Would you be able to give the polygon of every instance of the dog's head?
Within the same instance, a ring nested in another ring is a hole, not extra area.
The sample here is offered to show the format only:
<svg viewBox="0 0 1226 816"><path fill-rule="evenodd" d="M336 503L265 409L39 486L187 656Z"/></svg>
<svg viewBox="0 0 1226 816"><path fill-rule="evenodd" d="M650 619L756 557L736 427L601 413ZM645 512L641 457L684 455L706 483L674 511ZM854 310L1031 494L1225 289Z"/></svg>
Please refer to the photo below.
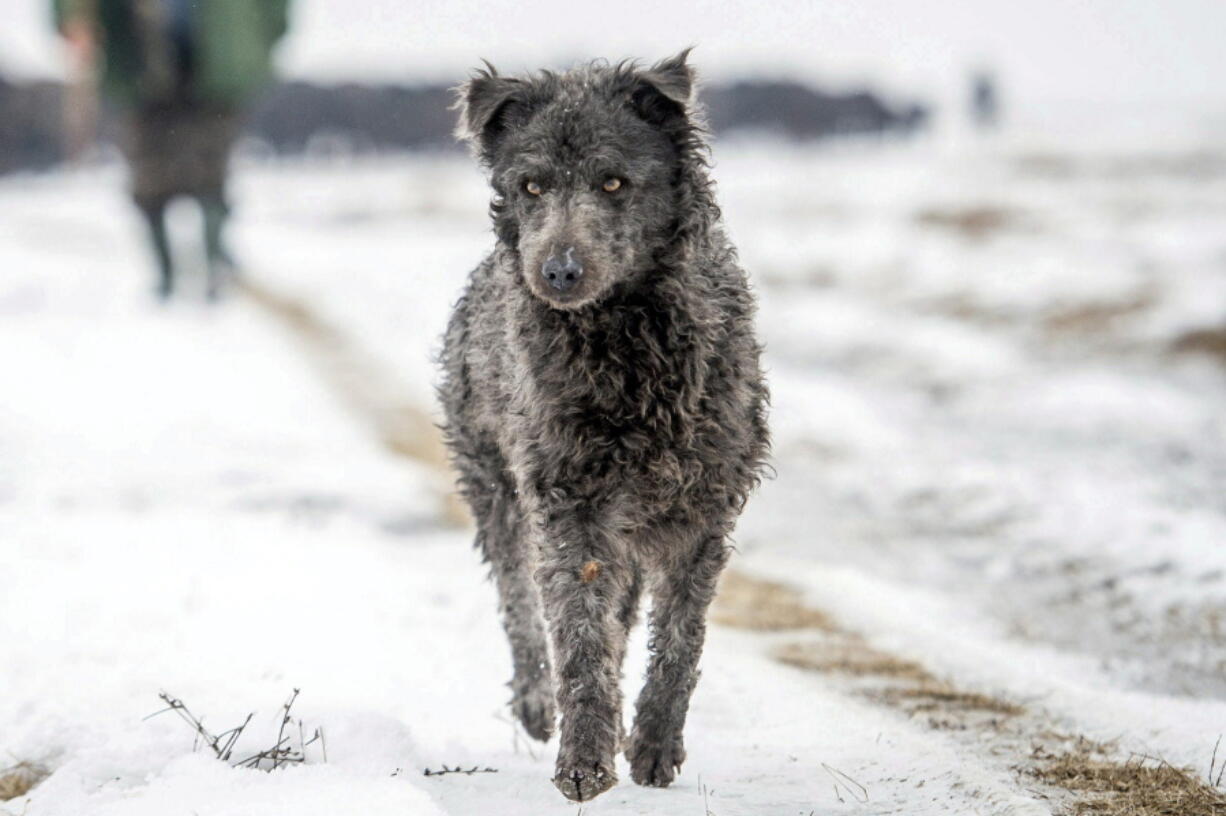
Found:
<svg viewBox="0 0 1226 816"><path fill-rule="evenodd" d="M619 286L631 285L658 265L660 256L678 235L685 166L702 162L701 130L692 112L693 77L685 52L645 69L626 63L615 66L593 64L562 74L546 72L524 77L500 76L490 65L459 89L460 132L489 169L495 194L491 208L499 239L518 254L524 283L535 296L558 309L577 309L597 301Z"/></svg>

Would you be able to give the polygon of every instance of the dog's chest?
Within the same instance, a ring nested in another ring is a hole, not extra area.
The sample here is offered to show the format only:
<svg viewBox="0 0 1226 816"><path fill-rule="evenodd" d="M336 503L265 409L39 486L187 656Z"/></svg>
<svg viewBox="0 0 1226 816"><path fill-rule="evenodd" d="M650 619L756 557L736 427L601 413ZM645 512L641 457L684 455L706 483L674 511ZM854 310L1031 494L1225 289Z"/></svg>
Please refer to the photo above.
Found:
<svg viewBox="0 0 1226 816"><path fill-rule="evenodd" d="M676 484L689 458L701 383L686 371L697 368L688 357L695 350L671 347L660 339L598 331L567 338L565 345L551 345L552 354L542 355L538 349L527 350L526 380L515 390L519 397L508 415L510 436L518 442L528 470L542 483L555 484L640 482L668 474L670 484Z"/></svg>
<svg viewBox="0 0 1226 816"><path fill-rule="evenodd" d="M567 336L562 343L554 346L555 353L536 367L536 384L549 414L546 420L569 420L574 427L614 439L639 433L649 434L662 442L667 442L677 414L701 384L686 373L695 369L690 359L696 350L670 336L666 330L634 324L627 328L619 326L612 330L596 329Z"/></svg>

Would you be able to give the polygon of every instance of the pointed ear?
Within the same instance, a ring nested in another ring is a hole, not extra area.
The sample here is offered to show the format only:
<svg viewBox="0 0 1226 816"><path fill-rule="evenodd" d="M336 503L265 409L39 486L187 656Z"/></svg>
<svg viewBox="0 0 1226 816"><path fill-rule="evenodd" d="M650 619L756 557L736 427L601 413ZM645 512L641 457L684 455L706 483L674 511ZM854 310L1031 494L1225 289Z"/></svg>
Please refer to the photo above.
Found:
<svg viewBox="0 0 1226 816"><path fill-rule="evenodd" d="M693 48L689 47L677 54L661 61L643 73L644 80L650 83L663 95L675 103L685 107L689 105L694 87L694 71L686 62Z"/></svg>
<svg viewBox="0 0 1226 816"><path fill-rule="evenodd" d="M485 69L477 71L471 79L457 89L458 100L455 107L459 109L459 119L456 132L458 137L488 151L504 127L503 120L508 107L519 98L523 90L523 83L515 78L500 76L494 67L487 62Z"/></svg>
<svg viewBox="0 0 1226 816"><path fill-rule="evenodd" d="M631 102L642 117L653 124L662 125L678 117L685 118L689 109L694 91L694 72L686 62L692 48L687 48L675 56L665 59L639 74L638 82L631 94Z"/></svg>

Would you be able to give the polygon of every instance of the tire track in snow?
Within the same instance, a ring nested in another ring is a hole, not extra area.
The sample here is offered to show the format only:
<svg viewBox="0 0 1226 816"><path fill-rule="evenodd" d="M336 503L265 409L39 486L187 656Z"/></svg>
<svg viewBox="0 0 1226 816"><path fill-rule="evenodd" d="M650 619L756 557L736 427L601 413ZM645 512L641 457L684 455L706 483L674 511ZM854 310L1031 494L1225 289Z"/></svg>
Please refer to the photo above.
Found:
<svg viewBox="0 0 1226 816"><path fill-rule="evenodd" d="M995 814L1097 814L1217 816L1226 813L1226 793L1211 783L1207 785L1189 769L1177 768L1159 759L1134 755L1121 758L1115 745L1061 731L1047 714L1039 708L963 686L948 677L939 677L917 661L901 658L869 644L863 636L840 626L828 615L803 603L799 591L731 569L724 578L711 615L713 623L759 632L776 640L768 652L780 663L831 677L847 692L898 711L922 729L952 738L969 764L957 771L967 784L983 786L979 792Z"/></svg>
<svg viewBox="0 0 1226 816"><path fill-rule="evenodd" d="M433 474L440 507L440 517L451 526L463 527L470 524L468 513L452 489L452 476L439 430L429 413L396 386L396 378L343 331L335 326L303 299L294 297L247 277L240 281L240 291L265 314L280 324L290 333L326 386L373 434L388 451L425 467Z"/></svg>

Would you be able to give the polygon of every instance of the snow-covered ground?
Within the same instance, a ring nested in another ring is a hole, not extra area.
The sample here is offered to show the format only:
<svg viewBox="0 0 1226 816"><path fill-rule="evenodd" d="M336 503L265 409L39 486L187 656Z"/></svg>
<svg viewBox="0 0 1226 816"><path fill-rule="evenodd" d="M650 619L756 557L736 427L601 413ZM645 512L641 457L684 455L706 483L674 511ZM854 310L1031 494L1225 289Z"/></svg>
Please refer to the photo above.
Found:
<svg viewBox="0 0 1226 816"><path fill-rule="evenodd" d="M1201 146L1053 145L1000 141L949 146L849 143L812 150L757 143L719 145L716 171L729 225L758 288L772 386L778 476L753 500L737 534L739 571L791 583L851 641L917 664L944 682L1025 706L1027 727L1081 734L1205 769L1226 718L1226 372L1212 357L1172 352L1193 330L1226 330L1226 153ZM299 337L245 297L211 310L191 297L162 309L151 304L140 235L113 168L0 181L0 766L27 760L53 772L27 796L0 805L11 814L575 814L548 783L555 746L528 745L505 713L509 664L490 587L467 534L440 523L432 472L386 450L359 407L336 393ZM771 658L776 649L830 634L713 628L687 733L690 760L669 791L637 789L627 778L583 814L1052 813L1060 798L1024 775L1026 731L960 733L884 703L854 677L795 669ZM371 359L390 390L431 405L432 354L457 288L489 243L483 180L465 157L453 155L242 166L235 244L254 282L302 303ZM166 689L221 731L256 711L235 756L273 743L280 703L299 687L294 714L326 734L303 764L269 773L228 767L201 750L173 713L150 718ZM442 765L498 769L496 773L424 777ZM641 636L627 664L628 687L641 675Z"/></svg>

